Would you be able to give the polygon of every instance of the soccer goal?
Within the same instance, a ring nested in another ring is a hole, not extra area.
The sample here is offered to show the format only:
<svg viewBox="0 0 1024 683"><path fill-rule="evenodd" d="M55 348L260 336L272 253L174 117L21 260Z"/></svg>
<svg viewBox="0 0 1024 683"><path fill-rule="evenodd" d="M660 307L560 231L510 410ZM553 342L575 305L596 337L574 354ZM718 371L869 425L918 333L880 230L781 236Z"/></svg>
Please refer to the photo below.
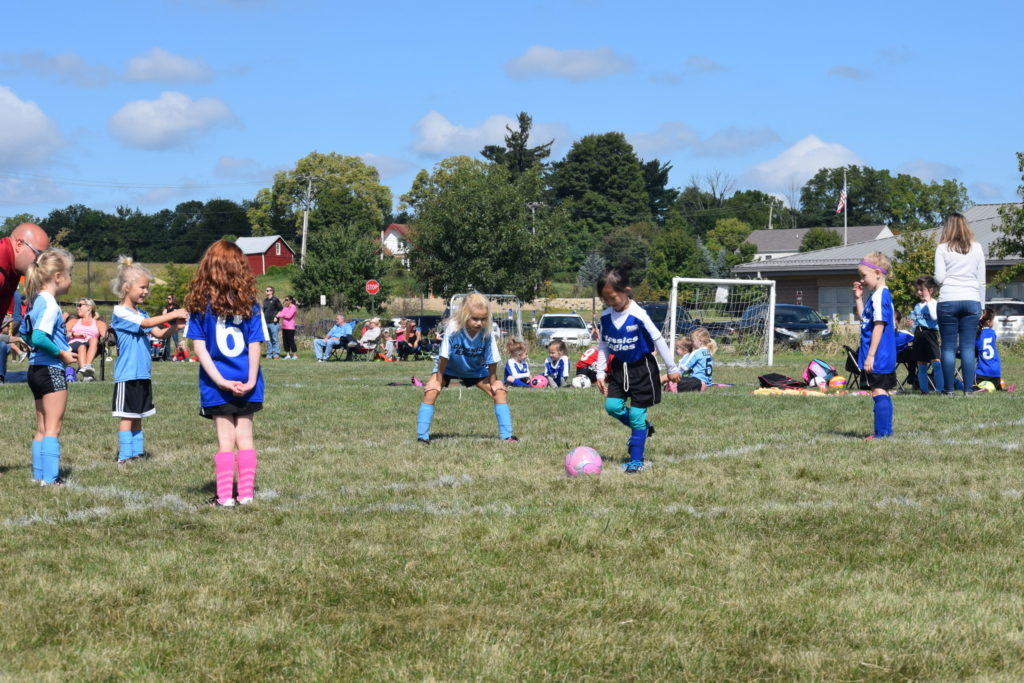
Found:
<svg viewBox="0 0 1024 683"><path fill-rule="evenodd" d="M773 362L775 303L776 299L775 280L707 279L674 277L672 283L669 311L663 332L673 350L676 337L686 333L699 326L706 327L719 347L715 357L717 364L751 366L771 366Z"/></svg>
<svg viewBox="0 0 1024 683"><path fill-rule="evenodd" d="M492 310L492 330L501 338L511 337L518 340L523 340L522 302L517 296L506 294L490 294L480 293L489 300ZM449 315L453 315L461 306L468 294L459 294L453 295L449 302Z"/></svg>

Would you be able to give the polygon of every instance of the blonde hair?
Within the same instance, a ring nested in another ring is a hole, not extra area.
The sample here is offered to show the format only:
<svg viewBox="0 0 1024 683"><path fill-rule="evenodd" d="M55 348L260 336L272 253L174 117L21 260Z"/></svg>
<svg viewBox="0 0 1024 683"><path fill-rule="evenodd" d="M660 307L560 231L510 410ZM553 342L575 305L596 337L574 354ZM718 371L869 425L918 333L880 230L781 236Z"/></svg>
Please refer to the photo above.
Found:
<svg viewBox="0 0 1024 683"><path fill-rule="evenodd" d="M151 282L154 278L153 274L146 268L140 264L135 263L131 256L124 255L118 257L118 268L116 277L111 280L111 284L112 292L123 300L127 295L128 290L131 284L135 282L141 277L147 277Z"/></svg>
<svg viewBox="0 0 1024 683"><path fill-rule="evenodd" d="M26 297L30 305L44 285L52 280L56 274L63 272L70 275L74 261L72 254L66 250L58 247L51 247L38 256L34 263L30 264L25 275L25 285Z"/></svg>
<svg viewBox="0 0 1024 683"><path fill-rule="evenodd" d="M680 346L684 348L687 353L692 352L693 348L693 339L688 335L683 335L677 338L675 343L678 351L678 349Z"/></svg>
<svg viewBox="0 0 1024 683"><path fill-rule="evenodd" d="M509 356L513 356L519 353L528 352L528 347L526 343L520 340L510 339L507 344L506 349Z"/></svg>
<svg viewBox="0 0 1024 683"><path fill-rule="evenodd" d="M869 254L861 259L866 263L876 266L882 273L883 277L887 277L893 268L890 260L884 253L876 251Z"/></svg>
<svg viewBox="0 0 1024 683"><path fill-rule="evenodd" d="M90 298L82 298L78 299L89 308L89 313L91 318L96 318L96 312L95 301Z"/></svg>
<svg viewBox="0 0 1024 683"><path fill-rule="evenodd" d="M467 295L459 308L451 318L459 329L465 329L473 311L483 310L489 317L490 311L490 302L486 297L476 291ZM483 332L485 336L491 335L491 327L488 321L483 327Z"/></svg>
<svg viewBox="0 0 1024 683"><path fill-rule="evenodd" d="M940 240L940 244L947 243L950 250L961 254L967 254L970 250L972 242L975 240L975 236L966 219L962 213L953 213L946 218Z"/></svg>
<svg viewBox="0 0 1024 683"><path fill-rule="evenodd" d="M691 331L690 337L694 346L699 347L707 348L709 352L712 356L717 352L717 344L712 338L708 329L704 327L698 327Z"/></svg>

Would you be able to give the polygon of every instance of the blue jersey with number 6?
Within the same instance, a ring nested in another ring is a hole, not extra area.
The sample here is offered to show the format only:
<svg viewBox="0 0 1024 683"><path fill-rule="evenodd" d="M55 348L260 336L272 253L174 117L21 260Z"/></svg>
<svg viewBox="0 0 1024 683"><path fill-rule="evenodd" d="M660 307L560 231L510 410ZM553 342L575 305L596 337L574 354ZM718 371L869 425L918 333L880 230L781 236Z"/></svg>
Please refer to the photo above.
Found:
<svg viewBox="0 0 1024 683"><path fill-rule="evenodd" d="M1001 363L996 344L996 332L991 328L986 327L982 329L976 343L977 359L977 367L976 374L988 377L1001 377Z"/></svg>
<svg viewBox="0 0 1024 683"><path fill-rule="evenodd" d="M204 341L208 353L223 378L229 381L247 382L249 375L249 344L266 341L267 335L263 316L259 305L254 302L252 314L248 319L238 316L220 317L215 315L208 305L205 313L190 316L186 336L191 339ZM229 391L220 390L201 366L199 380L201 406L206 407L218 406L239 399L254 403L262 403L264 391L262 371L258 371L256 383L249 395L237 398Z"/></svg>

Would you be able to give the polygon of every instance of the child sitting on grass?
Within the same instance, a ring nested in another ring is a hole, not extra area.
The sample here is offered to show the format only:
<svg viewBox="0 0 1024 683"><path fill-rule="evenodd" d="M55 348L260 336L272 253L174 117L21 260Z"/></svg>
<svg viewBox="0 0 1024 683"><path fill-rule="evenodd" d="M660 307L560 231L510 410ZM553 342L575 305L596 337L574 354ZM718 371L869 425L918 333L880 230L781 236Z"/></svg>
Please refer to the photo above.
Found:
<svg viewBox="0 0 1024 683"><path fill-rule="evenodd" d="M717 345L706 328L698 327L689 334L693 350L682 359L679 364L680 372L683 376L677 384L678 392L704 391L712 384L713 362L713 356L717 349Z"/></svg>
<svg viewBox="0 0 1024 683"><path fill-rule="evenodd" d="M979 320L978 333L976 345L977 362L976 385L984 381L990 381L998 391L1003 389L1001 375L1001 362L996 343L997 339L993 326L995 319L995 311L991 308L985 308Z"/></svg>
<svg viewBox="0 0 1024 683"><path fill-rule="evenodd" d="M566 345L563 341L553 341L547 345L549 356L545 361L544 375L548 378L549 382L555 386L560 387L568 380L569 366L568 351Z"/></svg>
<svg viewBox="0 0 1024 683"><path fill-rule="evenodd" d="M505 364L504 381L507 386L530 388L530 371L527 358L528 347L523 341L515 340L510 340L507 345L507 351L510 357Z"/></svg>

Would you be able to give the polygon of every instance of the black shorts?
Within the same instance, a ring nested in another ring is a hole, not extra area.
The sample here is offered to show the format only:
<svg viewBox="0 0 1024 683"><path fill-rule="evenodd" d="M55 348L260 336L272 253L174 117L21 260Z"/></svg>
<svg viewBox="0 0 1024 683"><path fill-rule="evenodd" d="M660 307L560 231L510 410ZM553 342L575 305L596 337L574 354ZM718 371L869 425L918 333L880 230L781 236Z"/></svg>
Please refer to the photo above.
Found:
<svg viewBox="0 0 1024 683"><path fill-rule="evenodd" d="M479 377L467 378L455 377L446 374L442 376L442 388L447 388L452 380L458 380L466 387L472 387L488 378L486 377Z"/></svg>
<svg viewBox="0 0 1024 683"><path fill-rule="evenodd" d="M115 388L112 403L112 416L121 418L136 419L153 415L156 411L154 406L151 379L139 379L119 382L115 383Z"/></svg>
<svg viewBox="0 0 1024 683"><path fill-rule="evenodd" d="M640 408L645 408L660 403L662 390L660 381L660 370L656 361L652 355L646 355L641 360L631 363L625 363L616 358L612 362L611 372L607 375L608 398L631 399L631 405Z"/></svg>
<svg viewBox="0 0 1024 683"><path fill-rule="evenodd" d="M88 340L73 340L69 342L70 349L73 353L77 353L78 348L82 346L88 346L89 342Z"/></svg>
<svg viewBox="0 0 1024 683"><path fill-rule="evenodd" d="M702 381L694 377L682 377L677 384L677 392L699 392L703 390L704 386Z"/></svg>
<svg viewBox="0 0 1024 683"><path fill-rule="evenodd" d="M217 416L231 416L250 415L262 410L262 403L258 402L250 402L242 399L228 401L227 403L214 406L201 406L199 412L200 416L208 419L212 419Z"/></svg>
<svg viewBox="0 0 1024 683"><path fill-rule="evenodd" d="M861 390L868 390L880 389L888 391L897 388L897 377L895 372L881 374L864 372L861 377Z"/></svg>
<svg viewBox="0 0 1024 683"><path fill-rule="evenodd" d="M64 368L50 365L31 365L27 373L27 381L35 400L39 400L48 394L67 390L67 382Z"/></svg>
<svg viewBox="0 0 1024 683"><path fill-rule="evenodd" d="M915 361L925 363L941 358L941 349L939 338L938 331L932 329L917 327L915 331L913 346L913 353Z"/></svg>

